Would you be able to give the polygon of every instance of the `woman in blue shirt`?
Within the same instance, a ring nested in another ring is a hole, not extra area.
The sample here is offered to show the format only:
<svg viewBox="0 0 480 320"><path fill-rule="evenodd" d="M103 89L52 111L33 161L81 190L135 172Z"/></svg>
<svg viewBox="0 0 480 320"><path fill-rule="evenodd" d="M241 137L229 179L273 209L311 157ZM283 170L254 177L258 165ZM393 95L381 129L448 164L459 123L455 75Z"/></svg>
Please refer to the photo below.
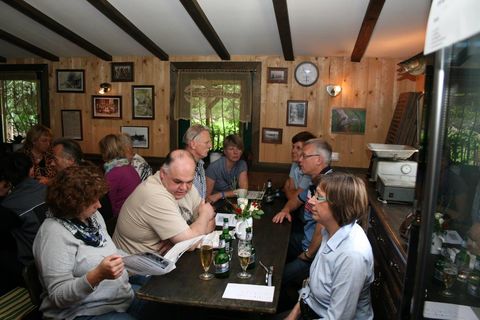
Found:
<svg viewBox="0 0 480 320"><path fill-rule="evenodd" d="M226 197L231 197L235 196L234 190L237 188L244 189L248 189L248 184L247 165L245 161L241 159L243 151L243 140L237 135L230 135L225 138L223 145L224 156L209 165L206 171L206 186L207 201L213 203Z"/></svg>
<svg viewBox="0 0 480 320"><path fill-rule="evenodd" d="M374 266L372 250L365 231L355 222L367 213L368 201L365 186L361 179L350 174L334 173L322 177L315 194L308 202L312 205L312 210L313 219L324 226L322 243L310 268L310 277L300 292L300 299L286 319L298 319L301 315L303 319L373 319L370 294L370 285L374 279Z"/></svg>

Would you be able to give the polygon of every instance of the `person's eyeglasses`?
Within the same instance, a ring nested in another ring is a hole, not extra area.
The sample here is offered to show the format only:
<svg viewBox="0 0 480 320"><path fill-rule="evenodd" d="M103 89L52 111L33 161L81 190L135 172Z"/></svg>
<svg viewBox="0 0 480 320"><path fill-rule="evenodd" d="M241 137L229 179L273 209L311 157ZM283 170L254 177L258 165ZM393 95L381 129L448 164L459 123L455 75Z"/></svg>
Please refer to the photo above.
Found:
<svg viewBox="0 0 480 320"><path fill-rule="evenodd" d="M320 203L322 202L326 202L329 200L325 197L327 196L318 195L320 194L315 194L314 197L316 201Z"/></svg>
<svg viewBox="0 0 480 320"><path fill-rule="evenodd" d="M320 156L320 154L312 154L308 155L303 153L300 155L300 158L304 158L305 159L315 156Z"/></svg>

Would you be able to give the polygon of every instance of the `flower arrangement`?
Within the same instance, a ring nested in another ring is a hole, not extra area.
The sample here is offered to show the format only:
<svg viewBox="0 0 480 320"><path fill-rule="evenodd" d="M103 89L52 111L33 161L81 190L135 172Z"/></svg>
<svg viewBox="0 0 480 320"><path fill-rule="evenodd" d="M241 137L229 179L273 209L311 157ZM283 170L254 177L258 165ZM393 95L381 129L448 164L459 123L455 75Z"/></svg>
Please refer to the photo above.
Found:
<svg viewBox="0 0 480 320"><path fill-rule="evenodd" d="M445 219L443 214L439 212L437 212L433 215L435 216L434 231L437 235L440 235L444 233L444 232L447 228L447 223Z"/></svg>
<svg viewBox="0 0 480 320"><path fill-rule="evenodd" d="M241 203L238 205L232 204L233 208L234 208L235 218L238 220L246 220L250 218L259 219L260 219L264 212L260 207L259 203L255 201L249 202L248 201Z"/></svg>

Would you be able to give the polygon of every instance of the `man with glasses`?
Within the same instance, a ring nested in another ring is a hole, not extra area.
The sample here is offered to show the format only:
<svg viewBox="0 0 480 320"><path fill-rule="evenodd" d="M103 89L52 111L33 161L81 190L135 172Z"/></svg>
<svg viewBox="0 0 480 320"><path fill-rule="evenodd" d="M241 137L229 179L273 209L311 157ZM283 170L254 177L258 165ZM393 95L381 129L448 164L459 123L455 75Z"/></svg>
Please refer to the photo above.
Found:
<svg viewBox="0 0 480 320"><path fill-rule="evenodd" d="M200 124L196 124L188 128L184 135L183 140L185 145L185 149L191 153L195 160L196 164L194 181L193 183L195 187L203 200L206 198L206 179L205 175L204 162L202 159L206 157L212 145L209 128Z"/></svg>
<svg viewBox="0 0 480 320"><path fill-rule="evenodd" d="M167 155L165 162L157 173L141 183L127 199L121 209L113 238L116 246L129 253L150 252L158 252L163 255L173 244L212 232L215 227L215 213L212 206L201 199L197 191L192 187L195 171L195 162L191 154L184 150L174 150Z"/></svg>
<svg viewBox="0 0 480 320"><path fill-rule="evenodd" d="M292 232L290 239L287 257L287 263L284 271L282 283L282 288L292 287L298 289L303 279L307 278L310 266L321 243L321 234L322 226L317 224L313 219L311 213L311 207L307 201L314 195L316 186L321 176L333 172L330 166L332 149L329 143L322 139L310 139L304 143L302 152L299 159L299 166L304 174L310 176L312 181L309 187L301 192L297 198L293 198L289 200L281 211L275 215L272 221L275 223L281 223L285 220L292 221L291 213L304 204L303 216L305 223L302 232Z"/></svg>

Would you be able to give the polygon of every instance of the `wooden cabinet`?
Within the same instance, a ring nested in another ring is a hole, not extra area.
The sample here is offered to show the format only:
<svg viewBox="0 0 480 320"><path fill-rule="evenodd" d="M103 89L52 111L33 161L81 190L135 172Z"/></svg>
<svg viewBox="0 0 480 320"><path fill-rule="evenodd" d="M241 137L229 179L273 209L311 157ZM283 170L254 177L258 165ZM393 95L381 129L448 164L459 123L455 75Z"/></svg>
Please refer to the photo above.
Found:
<svg viewBox="0 0 480 320"><path fill-rule="evenodd" d="M411 205L385 204L377 200L377 196L373 184L368 184L370 205L369 224L367 234L372 246L375 262L375 280L371 288L372 300L375 315L375 319L399 319L401 310L402 298L406 268L406 242L401 238L398 230L402 222L411 210Z"/></svg>

